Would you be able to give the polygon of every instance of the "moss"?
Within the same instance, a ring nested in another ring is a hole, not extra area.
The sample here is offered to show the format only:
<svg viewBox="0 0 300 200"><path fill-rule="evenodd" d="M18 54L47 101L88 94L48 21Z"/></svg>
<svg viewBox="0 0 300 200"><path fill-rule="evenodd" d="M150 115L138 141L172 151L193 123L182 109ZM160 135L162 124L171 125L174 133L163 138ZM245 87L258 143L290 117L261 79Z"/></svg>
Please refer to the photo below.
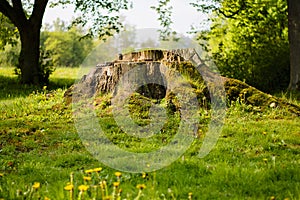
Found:
<svg viewBox="0 0 300 200"><path fill-rule="evenodd" d="M291 104L284 100L265 93L243 82L236 79L221 77L217 74L214 73L209 70L203 72L206 72L201 74L206 76L206 83L213 84L217 81L224 81L224 85L228 104L234 101L239 101L248 105L261 108L272 107L272 108L279 107L287 108L290 112L295 113L300 116L300 107L296 105ZM215 92L214 95L218 95L217 91L208 91L208 86L212 89L217 88L212 85L206 85L200 73L190 61L186 60L187 61L178 60L174 59L173 61L154 61L157 62L162 62L167 67L174 71L176 71L182 75L188 82L179 82L181 87L176 89L179 91L173 91L174 93L189 92L196 94L200 106L209 110L210 104L210 92ZM149 118L149 106L146 102L150 102L154 100L159 101L165 100L167 104L168 113L172 113L177 112L180 107L179 103L174 94L169 91L165 87L158 84L149 84L141 86L136 92L140 95L133 96L130 101L130 108L133 113L142 113L143 119ZM71 104L72 100L73 90L74 86L71 86L66 92L64 97L67 104ZM110 102L101 98L96 101L96 105L98 105L104 109L110 106ZM145 56L151 57L151 50L144 51ZM158 54L157 57L158 58L163 54ZM103 92L108 93L105 89ZM106 89L106 83L104 83L105 87ZM117 71L113 72L117 74ZM113 83L111 87L114 87ZM189 89L191 85L192 89Z"/></svg>
<svg viewBox="0 0 300 200"><path fill-rule="evenodd" d="M234 101L239 100L246 104L260 107L264 108L266 107L270 107L272 103L273 103L275 107L279 107L286 108L288 111L300 116L300 107L296 105L292 104L289 103L284 100L265 93L255 88L250 86L243 82L235 79L227 78L226 79L225 84L225 88L228 101L230 102Z"/></svg>

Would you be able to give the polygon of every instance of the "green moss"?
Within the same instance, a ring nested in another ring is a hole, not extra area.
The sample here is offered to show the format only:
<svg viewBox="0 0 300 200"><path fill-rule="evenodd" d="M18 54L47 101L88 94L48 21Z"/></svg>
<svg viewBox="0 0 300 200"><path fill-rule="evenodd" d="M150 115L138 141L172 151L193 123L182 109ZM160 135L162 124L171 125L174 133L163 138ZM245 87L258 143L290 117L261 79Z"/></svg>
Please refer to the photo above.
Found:
<svg viewBox="0 0 300 200"><path fill-rule="evenodd" d="M286 108L288 111L300 116L300 107L296 105L289 103L288 102L284 100L265 93L255 88L250 86L243 82L236 79L233 79L227 78L225 83L225 87L227 98L229 103L233 101L237 101L238 100L246 104L263 108L270 107L272 104L272 107L279 107Z"/></svg>

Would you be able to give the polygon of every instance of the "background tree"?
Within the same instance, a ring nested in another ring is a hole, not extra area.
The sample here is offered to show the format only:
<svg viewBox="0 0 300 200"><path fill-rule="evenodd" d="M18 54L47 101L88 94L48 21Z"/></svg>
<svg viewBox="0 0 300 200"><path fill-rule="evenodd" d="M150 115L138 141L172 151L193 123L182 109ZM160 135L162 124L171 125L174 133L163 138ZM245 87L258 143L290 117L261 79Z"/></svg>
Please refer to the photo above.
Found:
<svg viewBox="0 0 300 200"><path fill-rule="evenodd" d="M127 9L130 5L127 0L121 0L117 1L111 0L96 1L82 0L70 0L66 1L62 0L52 0L54 1L44 0L25 1L17 0L0 0L0 12L7 17L18 30L21 42L21 49L19 57L19 63L21 72L21 76L20 78L22 83L40 85L47 81L45 81L42 69L39 64L40 48L40 34L44 13L48 4L52 6L67 4L71 4L75 5L75 11L82 11L81 16L75 19L73 23L78 24L86 25L91 21L93 25L89 30L88 35L91 36L98 34L101 38L105 35L112 35L114 31L119 31L121 27L121 23L117 20L119 19L117 12L123 9Z"/></svg>
<svg viewBox="0 0 300 200"><path fill-rule="evenodd" d="M15 27L7 17L0 13L0 25L1 23L0 30L0 49L4 49L4 48L7 44L12 45L17 45L19 36L17 28Z"/></svg>
<svg viewBox="0 0 300 200"><path fill-rule="evenodd" d="M89 51L93 48L93 38L85 38L79 39L82 35L82 31L75 27L74 27L69 30L63 32L64 28L58 28L60 29L55 28L56 31L48 32L42 32L41 45L45 51L49 53L52 59L54 66L59 67L59 66L74 67L78 67L82 62L87 55Z"/></svg>
<svg viewBox="0 0 300 200"><path fill-rule="evenodd" d="M250 2L241 0L236 1L224 0L196 0L191 4L195 7L200 11L211 12L215 12L220 15L227 18L234 18L238 14L246 10L247 8L247 4L270 4L277 5L278 3L280 4L283 2L287 3L288 7L288 32L289 36L290 62L290 79L289 90L299 90L300 75L300 60L299 56L300 50L300 18L300 1L294 0L277 1L271 0L255 0ZM238 7L235 5L239 5Z"/></svg>
<svg viewBox="0 0 300 200"><path fill-rule="evenodd" d="M243 80L249 84L267 92L287 88L289 81L289 54L288 33L287 4L285 0L280 0L265 2L256 2L244 0L245 1L230 3L224 0L221 5L222 9L234 11L234 15L227 12L223 14L219 13L214 13L210 32L200 34L200 38L205 38L207 46L211 48L208 50L212 53L216 63L222 75L238 79Z"/></svg>

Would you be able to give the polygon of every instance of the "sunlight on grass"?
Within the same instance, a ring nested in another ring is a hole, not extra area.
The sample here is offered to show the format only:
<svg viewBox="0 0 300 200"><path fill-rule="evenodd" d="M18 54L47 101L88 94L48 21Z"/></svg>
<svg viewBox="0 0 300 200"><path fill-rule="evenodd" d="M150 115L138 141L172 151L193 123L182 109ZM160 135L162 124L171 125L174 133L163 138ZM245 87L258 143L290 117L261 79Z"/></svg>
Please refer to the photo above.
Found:
<svg viewBox="0 0 300 200"><path fill-rule="evenodd" d="M1 74L0 83L3 88L0 100L0 199L49 199L56 200L79 199L212 199L282 199L296 200L300 198L300 176L299 172L300 160L300 118L284 108L261 108L247 105L237 101L229 105L226 122L217 144L207 157L201 159L197 157L201 142L205 135L205 125L209 119L208 111L201 111L199 117L200 125L199 136L187 152L172 164L165 168L154 172L138 174L121 172L117 172L113 169L104 166L85 149L74 125L71 105L65 104L63 97L66 87L76 79L76 68L58 68L51 79L52 85L38 90L33 88L18 85L12 68L0 68ZM112 108L109 102L110 96L103 96L96 99L95 105L97 112L101 118L100 122L112 141L117 145L136 150L145 150L158 147L170 140L163 134L174 131L175 122L165 126L165 132L157 135L149 142L142 144L139 138L129 140L125 133L121 133L110 114ZM141 113L139 120L147 120L147 112ZM132 107L131 112L140 112L142 108ZM298 102L297 98L292 99Z"/></svg>
<svg viewBox="0 0 300 200"><path fill-rule="evenodd" d="M56 68L54 72L51 74L50 79L50 80L52 79L61 78L59 79L63 78L74 79L74 80L77 79L78 74L79 70L79 68L62 67L58 67L60 68Z"/></svg>

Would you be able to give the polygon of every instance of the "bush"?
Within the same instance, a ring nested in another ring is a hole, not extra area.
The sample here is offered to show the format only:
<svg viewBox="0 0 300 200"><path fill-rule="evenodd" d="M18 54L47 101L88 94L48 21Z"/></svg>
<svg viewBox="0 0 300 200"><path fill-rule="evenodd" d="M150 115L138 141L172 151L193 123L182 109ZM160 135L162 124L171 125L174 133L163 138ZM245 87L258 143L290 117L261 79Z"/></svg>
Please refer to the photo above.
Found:
<svg viewBox="0 0 300 200"><path fill-rule="evenodd" d="M272 0L268 3L254 4L252 1L246 0L244 9L238 12L232 17L227 18L220 14L213 17L212 20L211 30L206 33L202 33L199 39L204 39L206 47L211 50L216 63L222 75L241 80L266 92L279 90L287 88L289 80L289 52L288 33L287 2L282 0L278 1ZM238 2L234 3L225 0L221 5L221 9L229 13L236 7L237 11L240 6Z"/></svg>

